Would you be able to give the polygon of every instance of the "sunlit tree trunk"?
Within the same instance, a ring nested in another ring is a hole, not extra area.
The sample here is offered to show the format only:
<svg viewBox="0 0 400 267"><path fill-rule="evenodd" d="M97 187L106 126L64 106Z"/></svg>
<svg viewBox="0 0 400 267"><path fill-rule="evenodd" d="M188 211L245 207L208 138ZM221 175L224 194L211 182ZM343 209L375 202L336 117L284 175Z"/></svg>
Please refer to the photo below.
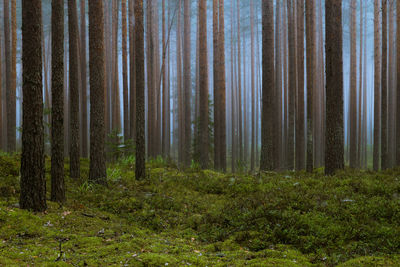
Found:
<svg viewBox="0 0 400 267"><path fill-rule="evenodd" d="M336 170L344 168L344 146L343 113L343 70L342 47L342 0L330 0L325 3L326 25L325 31L326 35L326 43L325 47L326 51L326 136L325 165L325 173L329 175L333 174Z"/></svg>

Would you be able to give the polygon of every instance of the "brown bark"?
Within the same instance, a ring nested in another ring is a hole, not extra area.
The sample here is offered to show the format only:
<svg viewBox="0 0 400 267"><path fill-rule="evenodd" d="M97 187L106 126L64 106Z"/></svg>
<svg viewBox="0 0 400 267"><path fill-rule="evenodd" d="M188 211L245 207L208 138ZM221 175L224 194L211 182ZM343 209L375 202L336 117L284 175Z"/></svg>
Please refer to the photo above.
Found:
<svg viewBox="0 0 400 267"><path fill-rule="evenodd" d="M143 15L143 0L137 0L134 7L135 21L135 55L136 89L136 156L135 173L136 179L145 179L145 118L144 114L145 110L144 105L145 100L144 93L144 38Z"/></svg>
<svg viewBox="0 0 400 267"><path fill-rule="evenodd" d="M78 30L77 11L76 0L72 0L68 2L68 18L69 40L69 71L70 91L69 95L70 109L70 178L80 178L80 157L79 124L79 94L78 71Z"/></svg>
<svg viewBox="0 0 400 267"><path fill-rule="evenodd" d="M250 171L253 172L255 167L255 153L256 143L255 137L256 133L255 126L256 121L255 120L255 107L256 103L255 96L255 54L254 41L255 43L254 36L254 0L251 0L250 5L250 20L251 42L250 48L251 58L251 78L250 76L251 82L251 141L250 164Z"/></svg>
<svg viewBox="0 0 400 267"><path fill-rule="evenodd" d="M22 3L22 35L24 36L22 44L23 51L30 51L22 54L23 82L23 118L21 166L21 179L20 184L21 188L20 199L19 203L21 208L35 211L43 211L47 209L46 200L46 188L45 171L44 148L43 115L42 67L41 35L42 21L41 0L24 0Z"/></svg>
<svg viewBox="0 0 400 267"><path fill-rule="evenodd" d="M396 43L396 47L397 69L397 85L396 89L397 97L396 114L397 112L396 123L396 166L400 166L400 27L398 26L397 26L396 31L396 37L397 35ZM400 25L400 12L397 12L396 16L396 20L397 24ZM396 9L400 11L400 0L396 0Z"/></svg>
<svg viewBox="0 0 400 267"><path fill-rule="evenodd" d="M281 37L281 7L280 1L277 1L276 9L275 22L276 23L275 30L275 38L276 42L275 49L275 86L273 96L275 100L273 103L274 107L274 112L278 115L274 116L273 126L275 127L276 131L273 132L273 164L273 169L277 170L281 169L282 155L282 60Z"/></svg>
<svg viewBox="0 0 400 267"><path fill-rule="evenodd" d="M239 161L242 162L244 161L243 152L243 124L242 119L243 121L242 108L242 87L241 72L242 74L241 65L241 45L240 24L240 4L239 0L237 0L237 50L238 50L237 54L238 82L238 107L239 105L238 112L238 137L239 143L238 141L239 151Z"/></svg>
<svg viewBox="0 0 400 267"><path fill-rule="evenodd" d="M4 98L3 95L3 76L2 57L2 52L1 54L2 48L2 39L0 36L0 150L4 150L5 147L4 142L3 136L4 136L3 132L5 127L3 126L6 126L2 124L4 123L3 116L3 108L4 104L3 103Z"/></svg>
<svg viewBox="0 0 400 267"><path fill-rule="evenodd" d="M52 106L51 139L51 200L63 203L65 200L64 165L64 84L64 60L63 56L64 52L64 4L63 0L52 0L52 28L52 42L51 40L52 48L52 65L51 63L52 71L51 85L52 91Z"/></svg>
<svg viewBox="0 0 400 267"><path fill-rule="evenodd" d="M325 165L325 174L329 175L333 174L336 170L344 168L344 146L343 113L343 70L342 47L342 0L332 0L326 2L325 10L326 18L326 42L325 46L326 52L326 136Z"/></svg>
<svg viewBox="0 0 400 267"><path fill-rule="evenodd" d="M297 89L297 85L296 81L297 77L296 70L296 58L295 27L295 7L294 0L287 0L288 24L288 44L289 52L289 73L288 104L288 138L287 163L287 167L290 171L294 169L294 160L295 152L294 148L295 128L295 96Z"/></svg>
<svg viewBox="0 0 400 267"><path fill-rule="evenodd" d="M118 46L118 31L119 9L119 0L113 0L112 3L113 8L112 11L112 33L113 37L112 38L113 42L112 46L113 50L112 55L112 96L112 129L117 131L119 133L121 129L120 122L120 116L119 83L119 79Z"/></svg>
<svg viewBox="0 0 400 267"><path fill-rule="evenodd" d="M124 135L124 139L125 141L129 139L129 113L128 92L129 88L128 87L128 73L127 56L128 58L127 51L127 4L126 0L122 0L121 2L122 29L122 53L123 75L123 115Z"/></svg>
<svg viewBox="0 0 400 267"><path fill-rule="evenodd" d="M183 74L184 106L184 127L183 158L183 162L186 167L189 167L191 162L191 70L190 53L191 49L190 42L190 35L191 31L190 26L190 1L184 1L184 31L183 54Z"/></svg>
<svg viewBox="0 0 400 267"><path fill-rule="evenodd" d="M380 126L381 122L380 117L380 89L381 91L380 84L381 71L380 52L380 30L379 26L380 18L379 19L380 11L380 0L374 0L374 129L373 136L374 134L373 143L373 168L376 172L379 168L380 140Z"/></svg>
<svg viewBox="0 0 400 267"><path fill-rule="evenodd" d="M274 164L274 158L275 158L273 146L274 139L277 129L273 127L274 123L274 117L270 115L274 114L274 92L275 88L274 79L274 61L269 59L274 58L274 27L273 4L271 1L263 0L262 5L262 67L263 71L262 88L262 103L261 126L261 149L260 170L271 170L278 165Z"/></svg>
<svg viewBox="0 0 400 267"><path fill-rule="evenodd" d="M105 132L106 132L104 116L105 116L105 70L104 66L105 60L104 37L104 24L103 1L88 1L89 7L89 53L90 99L90 158L89 181L105 185L107 176L106 171L105 148Z"/></svg>
<svg viewBox="0 0 400 267"><path fill-rule="evenodd" d="M199 70L200 102L199 134L200 165L204 169L208 167L209 159L208 155L209 151L208 116L209 109L208 104L208 71L207 67L208 63L207 56L207 5L206 1L199 1L199 34L200 32L199 43L200 55L199 62L200 72Z"/></svg>
<svg viewBox="0 0 400 267"><path fill-rule="evenodd" d="M167 123L168 121L167 116L169 116L168 112L167 114L167 108L169 96L168 87L167 88L166 66L162 70L162 94L163 98L162 105L162 154L165 159L169 156L168 151L167 145L168 143L168 134L167 129L168 131ZM162 0L162 40L163 48L165 49L167 44L166 37L166 29L165 6L165 0ZM163 65L165 66L165 51L163 54Z"/></svg>
<svg viewBox="0 0 400 267"><path fill-rule="evenodd" d="M357 58L357 52L356 45L357 47L356 24L356 0L351 0L350 12L351 16L350 31L351 43L350 66L350 168L357 168Z"/></svg>
<svg viewBox="0 0 400 267"><path fill-rule="evenodd" d="M314 87L315 60L314 58L315 44L315 5L314 0L306 0L306 50L307 85L307 147L306 168L308 172L312 171L314 167L313 158L313 122L312 118L313 114L313 103L312 99Z"/></svg>
<svg viewBox="0 0 400 267"><path fill-rule="evenodd" d="M382 54L381 77L381 169L383 170L387 169L388 158L387 145L387 102L387 42L387 0L382 0Z"/></svg>
<svg viewBox="0 0 400 267"><path fill-rule="evenodd" d="M304 0L298 0L297 3L297 99L296 122L296 150L296 159L295 166L296 170L301 170L305 168L305 129L304 114L305 110L304 95L304 4L305 6Z"/></svg>
<svg viewBox="0 0 400 267"><path fill-rule="evenodd" d="M129 108L130 138L135 141L136 133L135 135L136 125L136 101L135 78L135 59L134 38L135 34L134 19L133 1L129 1L129 73L130 71L129 80Z"/></svg>
<svg viewBox="0 0 400 267"><path fill-rule="evenodd" d="M82 157L88 158L88 129L87 106L87 71L86 40L86 0L81 0L80 3L81 22L80 29L81 36L80 39L81 42L80 47L80 55L81 87L81 115L82 121L81 125L82 125L81 131L82 143Z"/></svg>

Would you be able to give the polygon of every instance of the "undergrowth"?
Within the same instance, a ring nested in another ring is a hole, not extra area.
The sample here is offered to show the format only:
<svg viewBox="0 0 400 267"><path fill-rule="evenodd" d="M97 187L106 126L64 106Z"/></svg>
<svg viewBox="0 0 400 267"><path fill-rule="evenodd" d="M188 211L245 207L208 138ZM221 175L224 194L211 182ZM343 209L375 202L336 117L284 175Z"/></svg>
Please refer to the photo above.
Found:
<svg viewBox="0 0 400 267"><path fill-rule="evenodd" d="M325 177L322 170L317 170L312 174L301 173L263 173L252 176L243 174L223 174L208 170L202 171L195 166L184 171L178 169L172 163L157 159L151 161L146 165L149 176L144 181L136 181L134 175L134 157L122 159L108 167L108 187L93 185L87 182L89 161L81 159L82 178L74 181L68 177L68 160L65 164L68 202L63 206L49 201L47 213L33 213L18 209L19 185L19 157L0 154L0 266L41 265L54 266L244 266L399 266L400 258L400 170L392 170L381 173L346 170L332 177ZM46 159L47 185L50 192L50 159Z"/></svg>

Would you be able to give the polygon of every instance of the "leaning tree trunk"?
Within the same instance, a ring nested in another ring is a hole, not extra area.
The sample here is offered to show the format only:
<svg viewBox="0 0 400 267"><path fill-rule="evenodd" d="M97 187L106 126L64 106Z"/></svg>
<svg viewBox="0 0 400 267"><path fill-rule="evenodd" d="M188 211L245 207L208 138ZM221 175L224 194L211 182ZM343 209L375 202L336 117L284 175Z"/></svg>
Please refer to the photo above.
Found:
<svg viewBox="0 0 400 267"><path fill-rule="evenodd" d="M342 47L342 0L331 0L326 2L325 10L326 12L326 41L325 45L326 53L326 122L325 167L325 173L329 175L333 174L336 170L344 168L344 152L343 107L343 70Z"/></svg>
<svg viewBox="0 0 400 267"><path fill-rule="evenodd" d="M52 5L52 42L51 40L52 48L52 65L51 63L52 71L51 85L52 97L51 148L51 200L56 201L61 203L65 201L64 165L64 76L64 0L53 0Z"/></svg>
<svg viewBox="0 0 400 267"><path fill-rule="evenodd" d="M36 211L43 211L47 209L46 200L46 189L45 170L44 147L43 110L42 71L42 52L41 48L42 8L42 1L38 0L22 0L22 35L24 36L22 44L23 51L30 51L22 54L23 84L23 98L22 143L20 189L20 208Z"/></svg>

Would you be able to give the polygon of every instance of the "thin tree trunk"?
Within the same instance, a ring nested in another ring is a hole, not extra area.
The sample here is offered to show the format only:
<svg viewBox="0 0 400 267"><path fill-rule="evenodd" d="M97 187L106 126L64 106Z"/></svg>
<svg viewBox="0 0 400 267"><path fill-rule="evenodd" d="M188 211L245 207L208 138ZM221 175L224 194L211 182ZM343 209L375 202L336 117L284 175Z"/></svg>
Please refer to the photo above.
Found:
<svg viewBox="0 0 400 267"><path fill-rule="evenodd" d="M357 168L357 58L357 52L356 45L357 47L356 24L356 0L351 0L350 12L351 16L350 31L351 40L350 71L350 168Z"/></svg>
<svg viewBox="0 0 400 267"><path fill-rule="evenodd" d="M362 96L363 76L362 78L363 72L362 74L363 68L363 9L362 0L360 3L360 52L359 71L359 75L358 106L358 123L357 152L357 168L361 168L362 154L361 156L362 146L362 134L363 129L362 128Z"/></svg>
<svg viewBox="0 0 400 267"><path fill-rule="evenodd" d="M305 129L304 114L305 110L304 97L304 4L304 0L298 0L297 3L297 99L296 122L296 160L296 164L295 166L296 170L300 170L304 169L305 165Z"/></svg>
<svg viewBox="0 0 400 267"><path fill-rule="evenodd" d="M209 113L208 100L208 79L207 40L207 5L206 1L198 1L199 7L199 35L200 33L199 42L199 48L200 52L199 65L200 69L199 69L200 103L199 133L200 164L203 169L208 168L209 158L208 154L209 152L209 140L208 123L209 125L208 117Z"/></svg>
<svg viewBox="0 0 400 267"><path fill-rule="evenodd" d="M396 166L400 166L400 26L399 28L400 22L400 12L396 12L396 23L397 21L396 34L397 37L396 42L396 48L397 70L397 79L396 94L397 92L396 101L397 99L396 112L397 115L396 120ZM396 10L400 10L400 0L396 0Z"/></svg>
<svg viewBox="0 0 400 267"><path fill-rule="evenodd" d="M314 0L306 0L306 50L307 78L307 149L306 168L307 172L312 172L314 166L313 159L313 118L312 120L313 112L313 103L312 99L314 87L315 61L314 57L315 47L315 5Z"/></svg>
<svg viewBox="0 0 400 267"><path fill-rule="evenodd" d="M134 8L135 22L135 59L136 81L136 156L135 173L136 179L145 179L145 116L144 114L145 110L144 101L145 103L144 90L144 38L143 15L143 0L136 0Z"/></svg>
<svg viewBox="0 0 400 267"><path fill-rule="evenodd" d="M88 158L88 129L87 106L87 64L86 47L87 49L86 42L86 0L80 0L81 24L81 35L80 42L81 40L80 50L81 54L80 57L81 63L80 61L81 66L80 71L81 69L81 97L82 95L81 104L82 128L81 130L82 142L82 157Z"/></svg>
<svg viewBox="0 0 400 267"><path fill-rule="evenodd" d="M237 47L238 51L237 53L238 83L238 119L239 117L238 125L239 155L239 159L242 164L244 162L243 151L243 124L242 119L243 121L242 108L242 84L241 77L242 73L241 66L241 45L240 24L240 0L237 0Z"/></svg>
<svg viewBox="0 0 400 267"><path fill-rule="evenodd" d="M70 89L69 99L70 105L70 177L76 179L80 177L80 157L79 124L79 94L78 71L78 32L77 9L76 0L68 1L68 18L69 40L69 71Z"/></svg>
<svg viewBox="0 0 400 267"><path fill-rule="evenodd" d="M136 100L135 79L135 58L134 39L135 35L134 18L133 13L134 15L133 5L134 5L133 1L129 1L129 72L130 70L129 79L129 106L130 138L135 141L136 117Z"/></svg>
<svg viewBox="0 0 400 267"><path fill-rule="evenodd" d="M382 0L382 56L381 79L381 169L383 170L387 169L388 160L387 143L387 90L388 92L387 85L387 0Z"/></svg>
<svg viewBox="0 0 400 267"><path fill-rule="evenodd" d="M177 49L176 47L177 55L176 63L177 69L177 81L178 103L178 159L179 163L183 163L184 157L183 152L184 154L184 129L183 98L182 75L182 66L181 31L181 0L179 0L178 14L177 23L176 43Z"/></svg>
<svg viewBox="0 0 400 267"><path fill-rule="evenodd" d="M191 162L191 73L190 50L191 52L190 39L191 30L190 25L190 5L191 1L184 1L184 31L183 54L183 79L184 111L183 115L184 119L184 129L183 156L183 162L186 167L189 167Z"/></svg>
<svg viewBox="0 0 400 267"><path fill-rule="evenodd" d="M250 5L250 19L251 41L251 74L251 78L250 76L251 82L251 148L250 157L251 155L250 162L250 171L254 173L255 165L255 146L256 148L255 139L255 104L256 104L255 97L255 64L254 41L255 43L254 36L254 0L251 0Z"/></svg>
<svg viewBox="0 0 400 267"><path fill-rule="evenodd" d="M373 168L376 172L379 168L380 136L380 126L381 122L380 118L380 111L381 109L380 104L380 87L381 83L380 79L381 75L380 48L381 47L380 38L380 25L379 27L380 19L379 17L380 13L380 0L374 0L374 67L375 65L374 72L374 130L373 153Z"/></svg>
<svg viewBox="0 0 400 267"><path fill-rule="evenodd" d="M342 0L330 0L325 3L326 25L326 41L325 45L326 51L326 130L325 173L329 175L333 174L336 170L344 168L344 152L343 109L343 70L342 47Z"/></svg>

